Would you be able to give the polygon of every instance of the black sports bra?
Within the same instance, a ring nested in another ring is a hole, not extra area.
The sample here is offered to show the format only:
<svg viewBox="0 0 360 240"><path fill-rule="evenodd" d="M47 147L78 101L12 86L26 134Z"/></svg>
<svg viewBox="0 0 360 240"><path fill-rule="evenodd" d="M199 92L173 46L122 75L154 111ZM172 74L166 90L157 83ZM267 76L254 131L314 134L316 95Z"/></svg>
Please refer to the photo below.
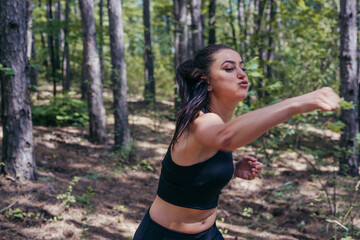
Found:
<svg viewBox="0 0 360 240"><path fill-rule="evenodd" d="M216 207L218 203L218 199L222 189L231 180L233 173L233 160L231 152L218 151L215 155L205 161L189 166L182 166L177 164L172 160L171 153L171 148L170 146L162 162L162 166L157 193L159 197L168 202L177 206L195 209L210 209ZM210 111L204 111L205 114Z"/></svg>

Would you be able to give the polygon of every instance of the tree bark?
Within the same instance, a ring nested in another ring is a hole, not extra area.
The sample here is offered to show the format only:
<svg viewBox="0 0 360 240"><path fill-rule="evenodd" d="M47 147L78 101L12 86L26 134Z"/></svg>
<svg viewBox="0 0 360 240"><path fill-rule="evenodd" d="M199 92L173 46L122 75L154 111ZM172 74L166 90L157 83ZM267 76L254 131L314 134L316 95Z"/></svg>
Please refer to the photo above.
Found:
<svg viewBox="0 0 360 240"><path fill-rule="evenodd" d="M144 98L146 102L150 103L154 103L155 101L155 82L154 73L153 54L152 47L151 28L150 5L150 1L148 0L143 0L143 13L144 35L144 47L145 69L145 81Z"/></svg>
<svg viewBox="0 0 360 240"><path fill-rule="evenodd" d="M32 0L27 0L26 3L27 9L26 13L27 25L27 55L28 59L31 59L32 41L33 41L32 34L33 16L32 18L33 2Z"/></svg>
<svg viewBox="0 0 360 240"><path fill-rule="evenodd" d="M266 31L265 30L266 18L266 14L268 6L268 0L259 0L258 14L256 20L257 18L257 31L254 39L257 46L260 63L263 67L264 74L266 77L266 66L265 62L267 57L266 56L267 54L265 50ZM257 93L259 98L263 98L264 99L269 94L262 88L264 88L266 84L266 80L267 79L263 78L258 80Z"/></svg>
<svg viewBox="0 0 360 240"><path fill-rule="evenodd" d="M187 59L188 59L188 48L187 25L187 19L186 0L173 0L175 28L174 29L175 54L174 55L174 68L176 69L178 65L179 65ZM175 78L174 100L175 116L180 107L180 100L178 92L178 86Z"/></svg>
<svg viewBox="0 0 360 240"><path fill-rule="evenodd" d="M209 19L208 24L209 28L208 35L208 44L215 44L216 42L216 0L210 0L209 5Z"/></svg>
<svg viewBox="0 0 360 240"><path fill-rule="evenodd" d="M186 60L188 59L187 50L188 43L187 32L187 17L186 4L186 0L174 0L174 5L175 27L174 39L175 43L175 68L180 64Z"/></svg>
<svg viewBox="0 0 360 240"><path fill-rule="evenodd" d="M32 30L33 22L32 12L33 6L33 1L31 0L27 0L26 5L27 3L27 56L29 60L31 59L33 64L35 63L36 59L35 39L34 37L33 28ZM37 86L38 79L37 71L34 67L30 65L30 81L32 86Z"/></svg>
<svg viewBox="0 0 360 240"><path fill-rule="evenodd" d="M234 49L236 50L238 49L236 36L236 32L234 24L235 21L234 20L232 6L232 0L229 0L229 10L230 10L228 14L229 14L229 23L231 27L232 37L232 44Z"/></svg>
<svg viewBox="0 0 360 240"><path fill-rule="evenodd" d="M35 88L33 87L38 85L38 72L36 68L32 66L30 68L30 80L32 87L33 85L32 89L33 89ZM32 41L31 54L31 58L34 64L36 63L36 47L34 33L32 33Z"/></svg>
<svg viewBox="0 0 360 240"><path fill-rule="evenodd" d="M71 66L70 65L70 58L69 39L69 24L70 18L69 20L70 8L70 0L66 0L65 15L64 37L64 43L63 62L63 69L62 67L63 75L63 91L67 91L70 89L71 83L71 79L70 70Z"/></svg>
<svg viewBox="0 0 360 240"><path fill-rule="evenodd" d="M199 50L201 50L203 47L202 30L203 32L201 21L201 0L190 0L191 23L192 39L192 50L193 54L191 55L195 56Z"/></svg>
<svg viewBox="0 0 360 240"><path fill-rule="evenodd" d="M356 0L344 0L340 2L340 74L341 78L340 95L347 101L352 101L355 105L354 109L348 110L342 110L340 118L341 121L346 124L340 139L340 147L344 150L342 157L339 162L341 166L339 170L341 174L348 174L352 176L359 176L358 165L358 146L356 136L357 131L358 133L358 93L357 58L357 47Z"/></svg>
<svg viewBox="0 0 360 240"><path fill-rule="evenodd" d="M99 57L96 44L96 35L94 17L93 15L94 11L94 5L93 0L79 0L82 22L83 36L84 34L83 43L84 67L85 65L84 73L87 86L88 107L90 124L89 125L89 133L91 141L97 143L107 143L106 120L106 115L103 102L100 63Z"/></svg>
<svg viewBox="0 0 360 240"><path fill-rule="evenodd" d="M2 112L3 138L2 159L5 163L5 171L8 175L21 180L26 179L35 179L35 172L36 166L34 158L34 148L32 130L31 109L30 105L29 68L27 57L26 1L22 0L14 0L10 1L4 0L0 0L0 23L1 21L0 36L0 63L6 68L11 68L13 72L7 73L4 71L0 71L0 75L2 103Z"/></svg>
<svg viewBox="0 0 360 240"><path fill-rule="evenodd" d="M238 6L237 4L238 12L238 24L240 31L241 35L240 36L240 52L243 60L245 61L247 57L246 54L246 45L247 47L246 40L247 30L247 26L245 18L245 8L244 1L242 0L238 0Z"/></svg>
<svg viewBox="0 0 360 240"><path fill-rule="evenodd" d="M60 54L62 46L63 33L61 28L56 27L55 38L55 58L56 70L60 70L61 69L60 64ZM62 12L61 7L61 3L58 1L59 2L55 2L55 16L56 24L59 25L60 25ZM57 79L58 78L58 74L56 74Z"/></svg>
<svg viewBox="0 0 360 240"><path fill-rule="evenodd" d="M99 37L99 54L100 60L101 72L103 75L104 63L104 58L103 47L104 43L103 30L103 0L100 0L99 3L99 24L100 28Z"/></svg>
<svg viewBox="0 0 360 240"><path fill-rule="evenodd" d="M276 1L278 0L270 0L270 20L268 38L267 57L266 69L265 72L268 79L271 79L273 74L272 71L272 62L274 58L274 32L275 34L274 28L276 25L276 15L277 5Z"/></svg>
<svg viewBox="0 0 360 240"><path fill-rule="evenodd" d="M53 39L54 32L53 27L52 4L52 0L48 0L47 7L47 11L48 31L48 46L50 58L51 70L51 77L53 81L53 94L55 97L57 92L56 87L57 82L56 79L56 64L54 48Z"/></svg>
<svg viewBox="0 0 360 240"><path fill-rule="evenodd" d="M188 58L192 58L193 57L192 42L192 38L193 34L192 36L191 25L191 15L190 11L187 11L187 15L186 20L187 18L187 24L188 28L187 35L188 42L187 47L187 54ZM188 8L189 10L189 7Z"/></svg>
<svg viewBox="0 0 360 240"><path fill-rule="evenodd" d="M113 85L114 105L115 131L115 147L118 148L122 146L128 146L130 142L130 132L128 120L127 92L126 69L126 65L124 55L124 36L122 14L122 0L108 0L109 28L111 54L112 72L111 77Z"/></svg>

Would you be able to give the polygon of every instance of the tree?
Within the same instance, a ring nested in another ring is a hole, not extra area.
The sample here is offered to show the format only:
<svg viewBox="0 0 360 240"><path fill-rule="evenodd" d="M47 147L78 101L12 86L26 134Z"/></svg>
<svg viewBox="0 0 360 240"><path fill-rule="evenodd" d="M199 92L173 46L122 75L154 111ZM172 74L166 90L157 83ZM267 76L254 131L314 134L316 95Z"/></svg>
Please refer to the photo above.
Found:
<svg viewBox="0 0 360 240"><path fill-rule="evenodd" d="M209 28L208 37L208 43L211 44L215 44L216 42L216 0L210 0L209 5L209 20L208 24Z"/></svg>
<svg viewBox="0 0 360 240"><path fill-rule="evenodd" d="M103 24L103 0L100 0L99 3L99 24L100 28L99 35L99 55L100 59L101 69L102 74L103 74L104 64L104 56L103 47L104 43Z"/></svg>
<svg viewBox="0 0 360 240"><path fill-rule="evenodd" d="M238 0L237 8L238 10L238 17L237 15L238 20L238 24L241 34L239 39L240 41L240 52L243 59L244 61L246 58L246 42L247 28L245 19L244 2L243 0Z"/></svg>
<svg viewBox="0 0 360 240"><path fill-rule="evenodd" d="M63 90L65 91L69 90L71 85L70 66L70 61L69 36L69 24L70 18L69 20L70 8L70 0L66 0L65 12L65 16L64 35L65 40L64 43L63 62L62 68L63 76Z"/></svg>
<svg viewBox="0 0 360 240"><path fill-rule="evenodd" d="M26 0L11 0L13 1L0 0L0 20L1 24L0 33L0 66L1 68L0 73L2 104L2 110L3 138L2 159L5 163L5 172L10 176L14 178L25 179L35 179L35 170L36 166L34 158L34 148L32 131L31 108L30 104L29 69L27 54L26 9Z"/></svg>
<svg viewBox="0 0 360 240"><path fill-rule="evenodd" d="M33 19L32 15L33 5L33 1L29 0L26 2L27 6L27 55L28 59L31 59L33 63L36 61L36 55L35 40L33 30ZM30 79L32 86L36 86L38 82L38 76L36 67L30 66Z"/></svg>
<svg viewBox="0 0 360 240"><path fill-rule="evenodd" d="M144 95L145 101L149 103L151 102L155 102L155 83L154 72L153 53L152 46L151 29L150 6L150 0L143 0L143 13L144 35L144 47L145 69L145 86Z"/></svg>
<svg viewBox="0 0 360 240"><path fill-rule="evenodd" d="M111 77L113 85L114 108L115 128L115 146L118 147L129 144L130 140L130 133L128 119L127 94L126 71L126 65L124 55L124 36L122 14L122 0L108 0L109 25L109 29L111 53L112 73Z"/></svg>
<svg viewBox="0 0 360 240"><path fill-rule="evenodd" d="M52 0L48 0L47 4L47 8L48 33L48 48L50 56L51 70L51 75L53 82L53 94L55 97L57 92L56 87L57 82L56 79L56 66L57 66L56 62L54 46L54 42L53 35L54 37L53 21L52 2Z"/></svg>
<svg viewBox="0 0 360 240"><path fill-rule="evenodd" d="M340 140L340 146L343 151L342 159L340 157L340 168L339 170L341 174L348 174L352 176L359 176L358 165L358 146L356 136L359 129L358 122L358 87L357 64L357 40L356 9L356 0L344 0L340 2L340 73L341 79L340 94L346 101L350 101L354 103L354 108L347 110L342 108L340 119L345 125Z"/></svg>
<svg viewBox="0 0 360 240"><path fill-rule="evenodd" d="M174 16L175 26L174 31L175 53L175 58L174 62L175 64L175 68L180 64L186 60L187 60L189 56L187 56L187 44L188 40L187 35L187 23L186 19L187 15L186 6L186 0L175 0L173 1L174 7Z"/></svg>
<svg viewBox="0 0 360 240"><path fill-rule="evenodd" d="M96 37L95 24L93 15L94 11L94 5L93 0L79 0L82 21L83 39L84 76L87 83L87 95L88 101L89 121L89 129L90 141L98 143L107 143L106 120L106 115L103 102L100 63L99 57L96 45Z"/></svg>
<svg viewBox="0 0 360 240"><path fill-rule="evenodd" d="M192 44L193 56L195 56L198 51L203 48L203 43L202 34L203 28L202 30L201 13L201 0L190 0L191 23L192 37Z"/></svg>
<svg viewBox="0 0 360 240"><path fill-rule="evenodd" d="M175 46L174 63L174 69L188 58L187 53L188 42L187 33L187 23L186 19L187 15L186 6L186 0L173 0L174 23L174 42ZM178 93L178 86L175 79L174 99L175 115L180 107L180 99Z"/></svg>
<svg viewBox="0 0 360 240"><path fill-rule="evenodd" d="M232 44L236 50L237 48L237 41L236 36L237 36L234 23L235 22L234 20L232 8L232 0L230 0L228 1L229 5L229 13L228 11L229 17L229 23L231 27L232 37Z"/></svg>

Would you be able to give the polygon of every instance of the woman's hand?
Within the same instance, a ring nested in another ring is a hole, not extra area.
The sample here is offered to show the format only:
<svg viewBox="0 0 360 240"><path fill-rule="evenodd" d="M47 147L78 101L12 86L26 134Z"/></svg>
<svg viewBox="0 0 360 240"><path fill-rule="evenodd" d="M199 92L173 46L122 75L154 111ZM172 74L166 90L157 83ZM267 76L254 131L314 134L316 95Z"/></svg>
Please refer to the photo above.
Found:
<svg viewBox="0 0 360 240"><path fill-rule="evenodd" d="M299 111L300 113L304 113L319 109L323 111L330 111L339 108L339 104L340 100L339 96L334 92L332 88L328 87L325 87L318 90L296 97L295 97L291 99L299 104Z"/></svg>
<svg viewBox="0 0 360 240"><path fill-rule="evenodd" d="M234 163L234 177L238 177L247 180L252 180L261 173L262 169L264 166L263 164L259 162L256 158L249 156L245 156L241 158L240 159L240 160Z"/></svg>

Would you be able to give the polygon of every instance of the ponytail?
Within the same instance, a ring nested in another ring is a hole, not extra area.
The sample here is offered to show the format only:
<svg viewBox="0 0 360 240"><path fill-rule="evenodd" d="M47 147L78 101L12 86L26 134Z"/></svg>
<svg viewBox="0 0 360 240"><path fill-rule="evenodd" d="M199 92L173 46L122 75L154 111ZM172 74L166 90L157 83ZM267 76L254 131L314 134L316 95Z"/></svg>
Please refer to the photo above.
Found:
<svg viewBox="0 0 360 240"><path fill-rule="evenodd" d="M205 79L201 69L194 67L194 59L189 59L184 62L177 67L176 72L176 80L179 87L179 93L181 100L180 110L178 111L176 119L176 126L174 135L171 144L173 147L185 130L187 130L190 124L198 115L200 110L208 104L208 84Z"/></svg>

